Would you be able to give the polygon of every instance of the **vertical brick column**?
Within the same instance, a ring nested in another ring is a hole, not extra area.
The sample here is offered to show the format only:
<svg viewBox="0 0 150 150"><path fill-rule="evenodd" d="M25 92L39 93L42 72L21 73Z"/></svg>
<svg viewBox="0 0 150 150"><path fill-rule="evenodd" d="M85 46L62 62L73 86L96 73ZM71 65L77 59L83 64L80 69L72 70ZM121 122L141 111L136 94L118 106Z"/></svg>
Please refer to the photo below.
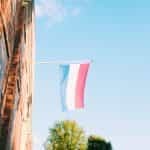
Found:
<svg viewBox="0 0 150 150"><path fill-rule="evenodd" d="M12 120L12 113L14 108L16 88L16 84L18 68L19 58L19 54L17 51L12 58L12 63L10 65L8 76L8 81L6 89L6 94L3 100L2 110L1 112L1 116L0 133L1 133L0 140L0 149L5 150L7 145L7 141L9 133L10 124Z"/></svg>

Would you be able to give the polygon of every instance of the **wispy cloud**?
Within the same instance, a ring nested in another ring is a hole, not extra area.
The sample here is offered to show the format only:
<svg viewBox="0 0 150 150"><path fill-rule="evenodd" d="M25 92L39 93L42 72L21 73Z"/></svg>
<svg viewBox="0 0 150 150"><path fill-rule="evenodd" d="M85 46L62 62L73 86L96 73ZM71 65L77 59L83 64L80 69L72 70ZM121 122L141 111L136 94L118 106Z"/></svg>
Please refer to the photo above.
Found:
<svg viewBox="0 0 150 150"><path fill-rule="evenodd" d="M44 141L41 137L37 136L33 136L33 150L40 150L44 148L44 142L42 141Z"/></svg>
<svg viewBox="0 0 150 150"><path fill-rule="evenodd" d="M81 9L77 7L77 8L72 9L71 14L73 16L78 16L80 13Z"/></svg>
<svg viewBox="0 0 150 150"><path fill-rule="evenodd" d="M42 17L46 17L51 25L52 24L53 24L61 22L66 18L64 17L71 16L78 16L80 14L81 10L81 5L82 7L83 3L85 3L88 1L86 0L39 0L36 5L36 15L38 18Z"/></svg>
<svg viewBox="0 0 150 150"><path fill-rule="evenodd" d="M48 18L51 23L60 22L63 20L66 15L66 11L67 11L65 7L60 3L56 0L41 0L36 6L36 13L37 17L48 17Z"/></svg>

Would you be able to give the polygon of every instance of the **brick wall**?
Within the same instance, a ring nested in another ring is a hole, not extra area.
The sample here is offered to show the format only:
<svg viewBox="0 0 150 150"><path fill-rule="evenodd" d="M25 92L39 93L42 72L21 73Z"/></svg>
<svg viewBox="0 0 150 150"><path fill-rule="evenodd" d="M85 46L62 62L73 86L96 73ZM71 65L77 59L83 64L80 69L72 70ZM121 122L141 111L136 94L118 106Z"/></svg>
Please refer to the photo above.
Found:
<svg viewBox="0 0 150 150"><path fill-rule="evenodd" d="M0 72L1 70L0 79L0 124L0 149L17 150L32 150L32 130L31 126L32 106L33 84L34 66L33 61L34 63L34 12L33 1L25 2L27 0L0 0L0 60Z"/></svg>

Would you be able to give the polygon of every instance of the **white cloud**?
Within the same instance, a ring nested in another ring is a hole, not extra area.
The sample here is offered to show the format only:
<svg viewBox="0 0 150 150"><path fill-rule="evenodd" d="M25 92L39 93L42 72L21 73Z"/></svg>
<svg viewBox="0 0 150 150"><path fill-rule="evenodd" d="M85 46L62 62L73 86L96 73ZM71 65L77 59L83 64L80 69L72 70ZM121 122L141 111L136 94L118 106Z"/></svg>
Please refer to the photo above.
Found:
<svg viewBox="0 0 150 150"><path fill-rule="evenodd" d="M51 24L53 24L58 23L63 21L66 16L78 16L80 14L81 10L81 2L83 3L86 1L84 0L77 0L79 1L71 0L39 0L36 5L36 15L38 18L42 17L46 17L50 23Z"/></svg>
<svg viewBox="0 0 150 150"><path fill-rule="evenodd" d="M41 0L36 6L36 16L39 17L48 17L48 18L51 23L60 22L63 20L66 14L66 10L64 6L60 3L59 3L55 0Z"/></svg>
<svg viewBox="0 0 150 150"><path fill-rule="evenodd" d="M79 8L76 8L72 9L72 13L71 11L72 16L78 16L80 13L81 9Z"/></svg>

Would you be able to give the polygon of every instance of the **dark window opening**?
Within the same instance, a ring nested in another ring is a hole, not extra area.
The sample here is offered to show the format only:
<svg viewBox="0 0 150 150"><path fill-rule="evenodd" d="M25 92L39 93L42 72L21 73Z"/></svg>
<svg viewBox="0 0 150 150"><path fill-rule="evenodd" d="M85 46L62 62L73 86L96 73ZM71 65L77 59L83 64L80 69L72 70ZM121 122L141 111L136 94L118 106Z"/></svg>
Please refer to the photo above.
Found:
<svg viewBox="0 0 150 150"><path fill-rule="evenodd" d="M8 46L6 33L4 28L4 33L3 31L4 35L4 38L6 50L7 56L9 59L9 52L8 48L9 50Z"/></svg>
<svg viewBox="0 0 150 150"><path fill-rule="evenodd" d="M26 44L26 25L24 23L24 40Z"/></svg>

